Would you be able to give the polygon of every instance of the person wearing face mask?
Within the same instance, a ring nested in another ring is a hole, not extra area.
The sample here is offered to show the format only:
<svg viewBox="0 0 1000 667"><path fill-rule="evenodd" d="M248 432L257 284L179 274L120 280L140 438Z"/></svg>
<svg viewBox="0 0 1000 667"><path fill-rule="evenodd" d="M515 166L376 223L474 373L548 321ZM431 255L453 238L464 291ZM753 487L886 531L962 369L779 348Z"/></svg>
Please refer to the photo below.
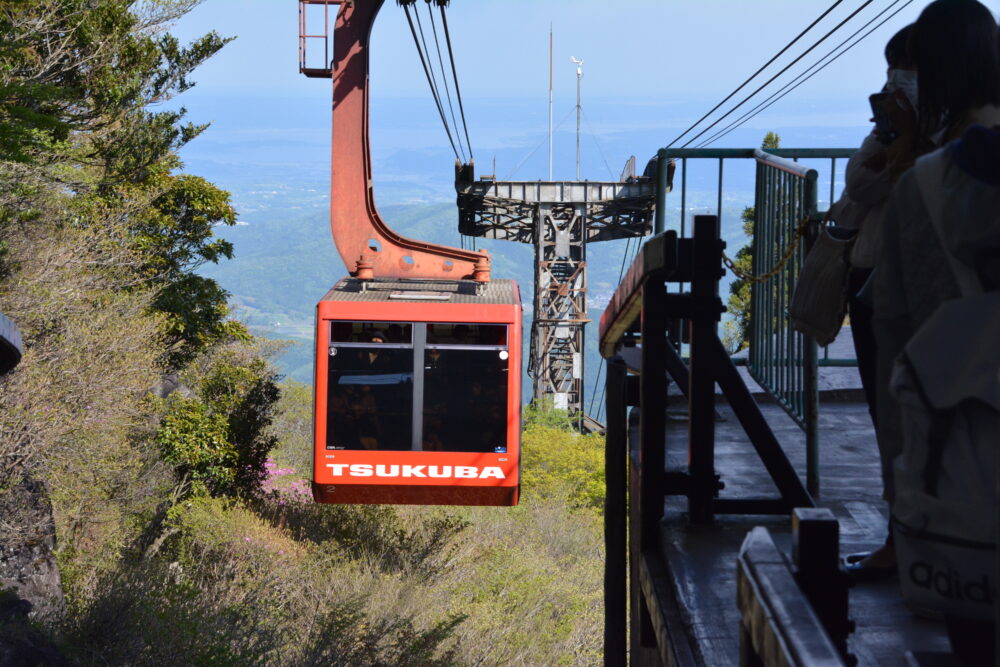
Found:
<svg viewBox="0 0 1000 667"><path fill-rule="evenodd" d="M847 288L850 323L860 377L874 428L878 429L876 378L877 349L872 324L872 307L869 301L858 297L858 293L871 275L878 252L885 207L891 193L892 181L889 171L889 148L895 139L890 117L888 126L876 119L876 126L848 162L845 172L845 188L842 198L831 207L830 217L841 227L855 230L856 234L850 256L851 267ZM888 67L886 84L878 98L894 109L917 108L916 74L908 50L908 42L913 26L908 25L895 34L884 48ZM856 578L869 578L891 574L895 568L895 559L891 549L891 532L885 546L873 552L850 554L844 557L845 568ZM883 480L887 470L891 472L891 464L883 460Z"/></svg>
<svg viewBox="0 0 1000 667"><path fill-rule="evenodd" d="M1000 290L1000 55L1000 34L991 10L975 0L937 0L926 7L915 24L910 46L919 72L920 93L915 131L940 148L917 158L915 166L901 174L887 208L877 272L874 277L875 331L878 343L879 431L880 448L906 454L918 451L906 435L912 432L912 422L904 426L900 405L888 389L894 366L911 338L929 322L942 305L963 295L953 261L975 271L983 292ZM992 622L948 615L944 616L953 648L967 665L993 665L994 629ZM994 346L941 348L940 356L958 362L951 365L992 370ZM953 485L952 497L976 498L972 481L964 477ZM989 526L996 503L987 501L972 516ZM902 495L893 511L898 517L913 499ZM995 472L995 462L979 461L976 469ZM946 448L942 454L942 462L953 454ZM924 470L925 478L941 470ZM955 569L956 581L966 574ZM996 313L983 311L984 318Z"/></svg>
<svg viewBox="0 0 1000 667"><path fill-rule="evenodd" d="M1000 125L1000 65L997 58L997 23L988 9L976 0L937 0L926 7L912 27L908 50L917 72L919 92L915 111L901 110L893 120L898 135L886 149L889 175L893 193L885 209L881 230L882 238L877 250L877 267L865 291L873 293L874 303L872 326L876 342L877 434L883 469L884 495L891 505L894 497L893 461L903 448L899 409L888 388L894 362L909 336L942 300L956 296L954 282L946 273L947 263L932 228L902 210L923 196L907 176L916 159L963 135L966 129L977 123L989 127ZM876 552L864 564L876 567L886 566L896 558L891 543ZM898 281L900 261L908 274Z"/></svg>

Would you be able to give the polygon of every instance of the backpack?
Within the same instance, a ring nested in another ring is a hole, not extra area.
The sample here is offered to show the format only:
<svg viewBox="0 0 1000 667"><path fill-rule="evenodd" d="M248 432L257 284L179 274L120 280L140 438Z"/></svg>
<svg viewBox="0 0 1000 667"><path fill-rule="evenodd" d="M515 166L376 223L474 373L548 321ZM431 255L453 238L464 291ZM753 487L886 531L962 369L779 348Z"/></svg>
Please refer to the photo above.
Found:
<svg viewBox="0 0 1000 667"><path fill-rule="evenodd" d="M896 495L891 512L903 596L911 605L957 617L992 620L997 583L997 456L1000 445L1000 291L985 292L974 270L958 261L948 248L943 220L947 208L942 184L949 159L944 149L923 158L913 167L932 222L962 295L942 303L905 346L892 375L889 388L900 406L904 449L895 462Z"/></svg>

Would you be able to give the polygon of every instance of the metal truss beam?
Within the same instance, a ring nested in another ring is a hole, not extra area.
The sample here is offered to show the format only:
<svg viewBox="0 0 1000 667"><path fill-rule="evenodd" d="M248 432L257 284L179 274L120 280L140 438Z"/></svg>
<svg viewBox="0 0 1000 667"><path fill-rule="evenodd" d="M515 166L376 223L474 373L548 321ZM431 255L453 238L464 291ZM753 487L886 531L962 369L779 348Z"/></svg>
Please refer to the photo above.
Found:
<svg viewBox="0 0 1000 667"><path fill-rule="evenodd" d="M471 166L461 164L456 173L459 213L459 229L462 234L531 244L535 246L535 285L529 375L532 379L535 398L551 397L556 407L568 410L583 420L584 390L584 326L590 321L587 311L586 250L587 243L648 235L652 228L655 185L651 179L629 176L618 182L571 181L500 182L488 179L474 181Z"/></svg>

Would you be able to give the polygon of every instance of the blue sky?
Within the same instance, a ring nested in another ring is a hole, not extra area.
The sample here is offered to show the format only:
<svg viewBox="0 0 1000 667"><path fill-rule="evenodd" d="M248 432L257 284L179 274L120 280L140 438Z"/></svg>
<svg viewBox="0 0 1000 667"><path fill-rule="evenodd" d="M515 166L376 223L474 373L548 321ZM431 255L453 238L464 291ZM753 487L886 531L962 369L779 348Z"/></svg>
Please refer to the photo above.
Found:
<svg viewBox="0 0 1000 667"><path fill-rule="evenodd" d="M555 31L555 115L557 120L571 111L575 100L575 69L569 57L584 58L583 103L586 115L582 177L614 179L631 153L642 162L721 99L828 7L833 0L453 0L448 13L478 173L489 173L495 156L498 176L534 179L546 176L546 150L549 24ZM232 191L238 209L251 226L233 229L234 236L258 226L315 225L315 253L334 279L343 270L325 231L325 206L329 183L331 85L328 80L307 79L298 73L298 17L296 0L207 0L175 26L174 32L186 41L213 29L238 38L194 74L199 84L173 103L186 105L191 121L213 123L205 134L182 151L188 169ZM454 201L452 157L402 12L392 0L387 0L373 30L371 83L373 171L379 205ZM868 129L868 96L884 83L883 45L896 30L915 19L926 0L916 0L856 48L719 145L757 146L766 130L778 130L786 147L856 147ZM556 137L556 178L573 178L573 121L571 116ZM736 164L727 173L727 207L737 210L752 199L752 169L742 176ZM863 2L846 0L776 65L778 69ZM894 0L876 0L851 23L804 59L809 65ZM601 244L588 259L618 267L623 249L620 244ZM320 294L304 283L289 289L307 308ZM520 257L530 277L530 255L510 247L495 247L494 256ZM703 193L692 193L714 203L714 166L710 164ZM455 236L454 217L439 205L441 227ZM236 279L223 285L240 297L254 294ZM237 244L237 259L225 275L239 277L243 246ZM698 175L693 165L689 189L697 189ZM267 274L269 268L258 260L254 270ZM308 367L308 349L299 362ZM996 13L1000 0L987 2Z"/></svg>
<svg viewBox="0 0 1000 667"><path fill-rule="evenodd" d="M548 26L554 24L557 89L571 94L574 78L570 55L585 59L587 91L597 97L620 96L664 101L693 96L715 97L728 91L827 7L830 0L528 0L454 0L448 14L464 91L471 97L546 97ZM280 94L309 94L311 84L296 75L297 3L292 0L207 0L178 25L180 35L193 35L212 27L240 39L200 72L200 79L214 88L240 91L262 88ZM388 0L376 23L373 35L373 81L384 95L410 97L425 94L426 87L402 11ZM861 94L882 82L881 46L894 31L914 19L924 3L916 1L802 90L803 95L830 96L834 92ZM843 3L810 34L821 35L861 3L857 0ZM846 29L890 4L890 0L877 0L830 40L837 41Z"/></svg>
<svg viewBox="0 0 1000 667"><path fill-rule="evenodd" d="M545 138L547 125L548 31L554 25L555 118L570 116L556 138L556 178L572 178L572 109L575 97L575 70L569 56L584 58L583 98L586 140L583 178L608 178L633 153L643 160L709 109L827 8L832 0L453 0L448 14L479 174L488 172L493 155L501 178ZM298 3L294 0L206 0L173 28L185 40L213 29L237 39L195 73L199 85L179 98L193 121L214 123L207 133L184 152L185 159L218 160L240 153L247 166L263 164L323 175L329 152L330 81L305 78L298 73ZM402 11L393 0L386 0L372 33L372 141L376 179L402 177L423 159L435 166L420 175L444 192L452 179L448 144L430 94ZM884 81L883 45L895 31L916 18L925 0L916 0L840 59L718 145L755 145L766 130L778 130L787 146L849 146L859 144L869 122L868 94L879 89ZM797 74L883 9L903 7L905 0L876 0L788 74ZM774 66L780 67L862 4L862 0L846 0ZM544 147L515 174L519 178L544 178L546 158ZM313 8L311 29L319 30L320 7ZM1000 0L986 3L995 11Z"/></svg>
<svg viewBox="0 0 1000 667"><path fill-rule="evenodd" d="M500 118L487 113L469 120L474 145L490 147L525 133L545 132L547 105L549 24L555 27L555 116L573 105L575 75L570 56L584 58L584 105L596 133L646 127L684 127L706 111L824 10L830 0L481 0L453 0L449 15L463 93L467 100L516 102ZM238 38L197 73L198 86L181 99L196 120L213 119L219 132L234 131L259 109L273 129L315 126L329 116L330 81L306 79L297 73L297 3L293 0L207 0L174 28L185 39L212 29ZM376 149L446 146L401 8L387 0L374 28L372 57L373 139ZM925 2L917 0L843 57L747 126L766 129L802 126L863 126L868 122L867 95L880 87L884 79L883 45L895 30L914 19ZM810 63L887 5L892 0L877 0L804 60ZM777 64L781 65L859 6L862 0L844 2ZM663 144L674 137L665 130Z"/></svg>

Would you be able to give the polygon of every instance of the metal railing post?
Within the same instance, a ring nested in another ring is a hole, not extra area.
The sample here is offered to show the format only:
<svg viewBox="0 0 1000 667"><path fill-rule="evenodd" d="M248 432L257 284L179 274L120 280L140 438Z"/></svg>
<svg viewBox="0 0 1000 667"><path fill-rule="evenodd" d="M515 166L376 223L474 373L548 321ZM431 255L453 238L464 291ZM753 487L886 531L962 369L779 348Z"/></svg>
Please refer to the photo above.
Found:
<svg viewBox="0 0 1000 667"><path fill-rule="evenodd" d="M804 238L782 268L764 282L754 282L751 287L751 309L748 335L750 347L747 367L754 379L769 393L804 431L806 438L806 478L809 491L816 495L820 485L818 415L819 409L818 365L855 365L849 360L825 360L821 363L815 341L793 330L787 311L810 240ZM768 274L795 241L796 229L804 219L817 220L818 188L816 171L796 162L800 159L830 159L830 196L835 195L836 159L849 157L854 151L842 149L663 149L657 153L658 166L676 158L681 161L681 236L685 233L687 158L718 160L718 187L715 204L721 214L724 159L755 159L757 167L754 198L755 214L752 243L753 275ZM666 187L657 192L657 207L665 209Z"/></svg>
<svg viewBox="0 0 1000 667"><path fill-rule="evenodd" d="M657 155L655 207L654 222L654 234L659 234L665 231L666 204L667 186L669 163L666 149L659 149Z"/></svg>
<svg viewBox="0 0 1000 667"><path fill-rule="evenodd" d="M693 524L710 524L714 517L712 504L718 488L714 465L715 393L716 374L711 355L717 340L717 318L711 315L711 305L719 300L718 281L720 270L719 224L717 216L699 215L694 218L693 269L691 288L692 300L702 312L696 312L690 319L689 403L689 464L691 479L691 490L689 496L689 518Z"/></svg>
<svg viewBox="0 0 1000 667"><path fill-rule="evenodd" d="M804 350L803 361L804 407L807 465L806 483L807 489L811 495L818 496L820 488L819 457L819 430L818 349L816 341L810 336L802 335L802 343ZM818 215L816 171L807 176L803 185L806 213L811 220L816 220ZM799 251L800 261L804 261L808 248L803 246Z"/></svg>
<svg viewBox="0 0 1000 667"><path fill-rule="evenodd" d="M642 288L641 330L640 415L640 502L641 549L655 548L659 534L658 525L663 515L664 497L663 477L665 470L665 439L667 396L665 349L667 342L666 289L662 280L651 279Z"/></svg>
<svg viewBox="0 0 1000 667"><path fill-rule="evenodd" d="M606 495L604 513L605 559L604 592L605 602L604 649L605 664L611 665L624 664L626 659L627 635L626 623L627 615L627 491L627 453L628 449L626 367L619 356L607 361L606 392L606 417L607 421L605 463Z"/></svg>

